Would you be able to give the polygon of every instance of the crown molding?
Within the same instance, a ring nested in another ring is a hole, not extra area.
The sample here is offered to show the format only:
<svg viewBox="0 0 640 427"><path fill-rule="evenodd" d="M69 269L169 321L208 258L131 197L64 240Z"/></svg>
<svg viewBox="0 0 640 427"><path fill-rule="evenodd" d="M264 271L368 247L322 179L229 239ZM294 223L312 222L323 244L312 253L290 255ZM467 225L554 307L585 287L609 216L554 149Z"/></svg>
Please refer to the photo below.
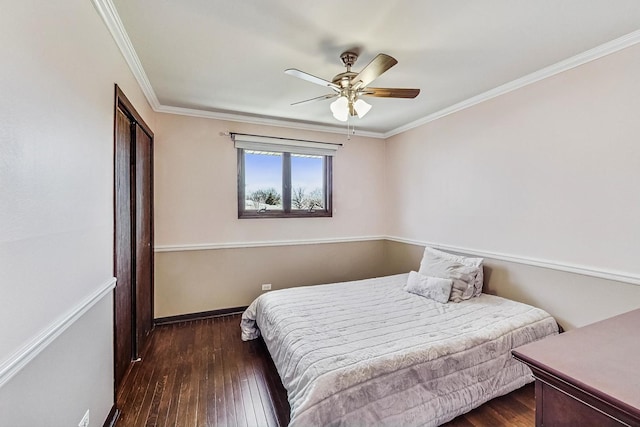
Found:
<svg viewBox="0 0 640 427"><path fill-rule="evenodd" d="M554 64L502 85L448 107L417 120L392 130L384 134L385 139L418 127L433 121L491 99L516 90L539 81L595 60L634 45L640 42L640 30L638 30Z"/></svg>
<svg viewBox="0 0 640 427"><path fill-rule="evenodd" d="M109 30L149 103L153 110L157 112L262 125L278 126L293 129L308 130L332 133L344 133L344 128L326 125L307 124L293 121L270 118L263 118L237 113L225 113L179 107L161 105L156 95L128 36L112 0L91 0L95 8ZM566 71L636 44L640 42L640 29L626 35L512 81L399 127L387 132L358 131L357 136L386 139L446 116L560 73Z"/></svg>
<svg viewBox="0 0 640 427"><path fill-rule="evenodd" d="M109 294L115 288L116 282L116 278L114 277L109 279L97 288L87 297L59 318L54 321L6 360L0 363L0 388L5 384L39 354L44 350L59 336L72 325L85 313L104 297Z"/></svg>
<svg viewBox="0 0 640 427"><path fill-rule="evenodd" d="M234 113L213 112L211 111L161 105L157 108L153 108L157 112L171 114L213 119L236 122L261 125L276 126L300 130L306 130L347 135L345 127L338 127L327 125L322 125L283 120L263 117L258 117ZM379 132L363 131L356 130L354 136L368 137L382 139L384 138L384 133Z"/></svg>
<svg viewBox="0 0 640 427"><path fill-rule="evenodd" d="M137 54L134 48L112 1L110 0L91 0L93 5L109 30L112 36L151 107L155 110L160 107L159 101L144 70Z"/></svg>
<svg viewBox="0 0 640 427"><path fill-rule="evenodd" d="M294 129L316 131L340 134L345 134L345 128L327 125L310 124L278 119L257 117L238 113L226 113L162 105L159 101L154 91L115 7L112 0L91 0L95 8L109 30L130 69L151 107L155 112L221 120L252 124L276 126ZM357 131L354 135L382 139L385 135L381 132Z"/></svg>

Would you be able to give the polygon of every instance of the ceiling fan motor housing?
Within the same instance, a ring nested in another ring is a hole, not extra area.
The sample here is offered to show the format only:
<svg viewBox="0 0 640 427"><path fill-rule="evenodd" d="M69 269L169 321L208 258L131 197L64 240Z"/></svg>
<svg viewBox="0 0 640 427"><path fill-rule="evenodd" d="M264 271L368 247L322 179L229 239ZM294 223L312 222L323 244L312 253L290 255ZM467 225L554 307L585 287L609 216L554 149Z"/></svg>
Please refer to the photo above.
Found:
<svg viewBox="0 0 640 427"><path fill-rule="evenodd" d="M357 75L357 73L349 71L341 73L340 73L335 76L332 80L333 83L339 86L344 89L349 87L350 85L351 80Z"/></svg>
<svg viewBox="0 0 640 427"><path fill-rule="evenodd" d="M345 67L346 66L347 67L347 71L350 71L350 68L354 65L358 58L358 56L355 52L346 51L342 53L340 57Z"/></svg>

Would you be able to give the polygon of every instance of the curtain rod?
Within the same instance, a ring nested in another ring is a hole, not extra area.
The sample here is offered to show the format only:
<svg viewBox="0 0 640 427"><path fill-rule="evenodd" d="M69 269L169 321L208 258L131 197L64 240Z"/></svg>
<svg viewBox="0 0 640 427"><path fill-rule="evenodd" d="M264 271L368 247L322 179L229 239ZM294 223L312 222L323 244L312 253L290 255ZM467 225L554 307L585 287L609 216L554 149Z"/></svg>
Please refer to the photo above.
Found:
<svg viewBox="0 0 640 427"><path fill-rule="evenodd" d="M305 140L292 138L278 137L263 135L250 134L233 132L228 132L223 135L232 137L236 135L244 136L248 136L268 138L275 139L291 141L300 141L313 143L330 144L330 145L343 146L342 143L320 142L322 141Z"/></svg>

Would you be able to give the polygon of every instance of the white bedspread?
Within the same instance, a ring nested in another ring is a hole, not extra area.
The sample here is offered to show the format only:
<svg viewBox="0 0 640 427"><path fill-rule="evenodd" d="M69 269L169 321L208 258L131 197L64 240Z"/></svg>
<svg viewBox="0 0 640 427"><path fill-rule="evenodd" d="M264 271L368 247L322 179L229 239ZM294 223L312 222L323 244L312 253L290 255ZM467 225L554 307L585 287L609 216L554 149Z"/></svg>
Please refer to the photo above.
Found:
<svg viewBox="0 0 640 427"><path fill-rule="evenodd" d="M529 368L511 358L510 349L558 332L555 320L543 310L501 298L484 294L460 303L441 304L403 290L408 274L343 283L286 289L263 294L250 305L242 317L242 339L249 340L262 335L287 391L291 409L291 426L386 425L392 426L439 425L493 398L518 388L533 380Z"/></svg>

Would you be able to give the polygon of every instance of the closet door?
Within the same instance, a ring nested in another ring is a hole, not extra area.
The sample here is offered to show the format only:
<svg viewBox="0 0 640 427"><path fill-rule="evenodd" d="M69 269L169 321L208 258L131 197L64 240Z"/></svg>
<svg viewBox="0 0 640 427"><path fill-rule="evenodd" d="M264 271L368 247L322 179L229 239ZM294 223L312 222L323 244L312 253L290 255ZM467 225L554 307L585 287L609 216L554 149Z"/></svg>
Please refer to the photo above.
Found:
<svg viewBox="0 0 640 427"><path fill-rule="evenodd" d="M115 231L114 242L114 274L117 279L114 294L114 376L116 389L118 388L132 361L133 338L132 333L134 328L132 306L133 264L132 241L132 233L133 225L131 219L132 206L131 201L131 172L130 172L132 145L131 121L121 109L117 108L115 123L115 186L114 201L115 205L114 226Z"/></svg>
<svg viewBox="0 0 640 427"><path fill-rule="evenodd" d="M152 139L140 126L136 126L135 141L136 152L135 171L135 234L136 238L135 277L135 303L136 325L136 357L141 357L153 326L153 179L153 173L152 164L153 153Z"/></svg>
<svg viewBox="0 0 640 427"><path fill-rule="evenodd" d="M114 232L114 273L117 279L114 295L114 379L116 394L133 361L143 356L143 352L148 341L153 327L153 134L118 87L116 85L115 134L115 143Z"/></svg>

